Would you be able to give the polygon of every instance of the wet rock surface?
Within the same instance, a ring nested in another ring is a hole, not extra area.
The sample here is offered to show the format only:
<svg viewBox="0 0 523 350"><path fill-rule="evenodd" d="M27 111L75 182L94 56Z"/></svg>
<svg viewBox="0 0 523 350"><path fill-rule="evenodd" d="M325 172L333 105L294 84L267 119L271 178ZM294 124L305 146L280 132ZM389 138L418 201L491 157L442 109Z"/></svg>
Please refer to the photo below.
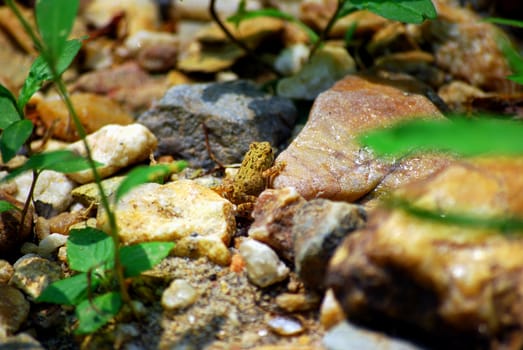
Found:
<svg viewBox="0 0 523 350"><path fill-rule="evenodd" d="M205 144L205 134L207 134L211 150L216 158L225 165L240 162L252 141L268 141L273 145L277 146L288 137L297 115L296 109L290 100L272 96L263 92L255 85L246 81L236 81L223 83L184 85L171 88L161 100L150 110L142 114L137 121L145 125L155 134L159 141L156 153L162 155L166 154L188 159L194 167L210 167L215 164L209 157Z"/></svg>
<svg viewBox="0 0 523 350"><path fill-rule="evenodd" d="M521 281L520 275L522 242L517 229L511 230L514 235L502 235L498 229L481 226L475 227L451 224L419 218L399 208L395 209L379 208L372 212L367 227L350 235L337 250L330 263L327 285L332 287L346 314L351 317L370 320L376 317L403 322L439 336L444 343L453 344L455 336L469 344L479 344L490 341L490 347L506 346L511 349L520 347L523 326L520 319ZM486 219L507 215L521 215L521 196L510 195L522 187L521 177L515 175L521 171L523 164L520 158L508 159L481 159L471 163L457 163L435 173L426 179L412 183L398 190L396 195L409 200L415 205L425 209L440 210L449 215L469 215Z"/></svg>
<svg viewBox="0 0 523 350"><path fill-rule="evenodd" d="M423 89L413 80L404 76L350 75L337 83L329 90L319 95L312 108L307 124L286 150L277 157L276 163L285 162L286 166L274 180L274 188L295 187L301 195L307 199L320 197L336 200L355 201L373 190L398 165L389 160L378 159L368 150L358 145L355 138L358 134L379 126L383 127L399 121L423 116L427 118L442 119L442 114L422 93ZM430 172L429 164L423 164L420 174ZM412 169L411 174L417 174L418 170ZM431 169L439 168L436 163Z"/></svg>

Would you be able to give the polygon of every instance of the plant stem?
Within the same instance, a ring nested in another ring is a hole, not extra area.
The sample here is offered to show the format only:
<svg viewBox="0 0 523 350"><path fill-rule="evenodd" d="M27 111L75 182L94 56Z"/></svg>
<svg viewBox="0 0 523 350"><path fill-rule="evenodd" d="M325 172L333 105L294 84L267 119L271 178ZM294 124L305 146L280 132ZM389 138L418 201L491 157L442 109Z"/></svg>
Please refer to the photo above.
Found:
<svg viewBox="0 0 523 350"><path fill-rule="evenodd" d="M263 60L257 55L255 54L253 50L240 40L235 37L228 29L219 17L216 11L215 6L216 0L211 0L209 4L209 12L213 20L220 28L224 33L229 40L236 45L242 49L246 54L276 75L278 77L282 77L281 73L277 71L274 67Z"/></svg>
<svg viewBox="0 0 523 350"><path fill-rule="evenodd" d="M337 5L337 7L333 15L332 15L324 29L321 32L319 38L311 49L309 56L309 60L314 54L321 46L324 43L338 18L341 9L344 2L344 0L338 0Z"/></svg>

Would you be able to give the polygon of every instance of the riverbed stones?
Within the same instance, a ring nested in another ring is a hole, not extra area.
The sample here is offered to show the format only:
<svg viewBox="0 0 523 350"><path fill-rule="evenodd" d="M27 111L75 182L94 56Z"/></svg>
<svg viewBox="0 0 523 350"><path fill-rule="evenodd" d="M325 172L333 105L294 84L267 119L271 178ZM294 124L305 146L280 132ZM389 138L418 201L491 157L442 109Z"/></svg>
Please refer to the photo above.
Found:
<svg viewBox="0 0 523 350"><path fill-rule="evenodd" d="M12 334L18 330L28 316L30 308L30 304L25 298L22 292L11 286L0 284L0 343L3 336Z"/></svg>
<svg viewBox="0 0 523 350"><path fill-rule="evenodd" d="M33 254L27 254L16 261L14 265L14 274L10 281L10 283L21 290L31 298L36 299L49 284L61 279L62 275L62 271L60 267L57 263L51 261Z"/></svg>
<svg viewBox="0 0 523 350"><path fill-rule="evenodd" d="M108 177L124 167L146 160L156 147L157 141L155 137L147 128L140 124L135 123L126 126L114 125L107 125L95 132L87 136L87 141L90 146L93 159L103 164L102 166L98 167L98 172L102 178ZM88 170L67 174L70 178L79 183L83 184L94 180L92 172L89 168ZM77 141L66 148L78 154L85 156L86 152L82 141Z"/></svg>
<svg viewBox="0 0 523 350"><path fill-rule="evenodd" d="M174 279L170 284L168 288L163 291L161 302L163 308L167 310L176 310L186 308L193 304L197 299L199 295L198 291L189 283L183 279Z"/></svg>
<svg viewBox="0 0 523 350"><path fill-rule="evenodd" d="M374 189L386 175L392 173L401 161L395 163L391 160L377 159L370 150L362 147L357 143L356 138L360 133L374 128L387 126L400 121L416 118L444 119L437 107L421 93L427 90L413 79L402 75L383 73L365 75L361 74L348 76L338 82L330 89L318 96L311 110L308 122L303 129L286 150L277 157L276 163L285 162L286 166L274 180L274 187L279 188L291 186L296 188L303 197L310 199L318 197L351 202L360 198ZM411 169L412 177L418 176L421 167L414 163ZM424 161L422 174L427 172L427 165ZM409 180L403 177L397 181Z"/></svg>
<svg viewBox="0 0 523 350"><path fill-rule="evenodd" d="M172 241L176 243L173 251L174 255L193 257L205 256L215 263L226 265L230 262L230 253L228 249L228 245L235 230L235 221L232 204L218 195L213 191L190 180L179 180L162 185L154 183L149 183L138 186L131 191L119 201L115 209L115 213L118 219L119 232L122 243L127 244L154 241ZM103 210L99 209L97 218L99 227L107 231L108 227L107 218Z"/></svg>
<svg viewBox="0 0 523 350"><path fill-rule="evenodd" d="M361 206L342 202L335 202L323 199L314 199L300 207L293 219L294 223L292 230L294 258L296 273L308 288L320 290L325 287L324 281L329 260L337 247L345 237L355 230L364 226L366 222L366 214Z"/></svg>
<svg viewBox="0 0 523 350"><path fill-rule="evenodd" d="M280 260L275 252L267 245L252 239L247 238L240 243L239 252L246 262L247 274L250 281L256 285L263 288L284 280L288 277L289 271L288 267Z"/></svg>
<svg viewBox="0 0 523 350"><path fill-rule="evenodd" d="M273 96L261 91L253 82L241 81L186 85L179 85L171 88L155 106L140 116L137 121L148 127L158 137L158 146L157 155L170 155L189 160L194 167L211 167L215 165L209 155L209 150L221 163L228 164L241 162L243 156L249 148L250 143L256 141L269 141L273 146L277 146L289 137L291 129L297 116L296 110L291 100ZM206 137L208 138L210 150L206 147Z"/></svg>

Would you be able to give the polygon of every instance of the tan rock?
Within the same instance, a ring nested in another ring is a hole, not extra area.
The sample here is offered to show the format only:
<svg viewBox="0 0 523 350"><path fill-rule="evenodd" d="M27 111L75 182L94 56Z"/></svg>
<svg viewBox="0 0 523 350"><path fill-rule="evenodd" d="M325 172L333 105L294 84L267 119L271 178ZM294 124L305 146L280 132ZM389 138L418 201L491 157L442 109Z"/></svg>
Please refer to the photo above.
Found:
<svg viewBox="0 0 523 350"><path fill-rule="evenodd" d="M320 307L320 322L324 329L328 330L336 325L346 319L345 315L342 308L339 303L336 299L332 290L328 289L326 292Z"/></svg>
<svg viewBox="0 0 523 350"><path fill-rule="evenodd" d="M96 132L87 136L87 141L91 149L93 159L103 164L98 169L100 176L104 178L113 174L122 168L147 159L151 153L156 148L157 142L156 137L144 126L137 123L125 126L117 125L107 125ZM67 175L75 181L83 184L94 180L91 169L69 174ZM77 141L66 148L80 155L85 155L85 149L82 141Z"/></svg>
<svg viewBox="0 0 523 350"><path fill-rule="evenodd" d="M417 217L402 209L377 208L371 213L367 227L350 235L337 250L330 262L328 284L332 287L346 314L353 318L387 317L414 325L437 335L459 335L468 345L477 338L503 347L517 349L523 345L523 321L521 317L523 308L523 281L521 272L523 268L523 230L516 228L497 229L492 227L451 224ZM476 218L475 222L488 218L503 220L509 225L511 217L523 218L523 197L519 195L523 186L523 158L493 158L476 160L472 162L457 162L433 174L426 179L409 184L396 191L395 195L422 209L442 211L441 218L455 215Z"/></svg>
<svg viewBox="0 0 523 350"><path fill-rule="evenodd" d="M194 257L205 256L215 263L225 265L230 262L229 242L235 230L235 222L232 204L211 190L188 180L180 180L162 185L150 183L136 187L124 197L120 201L115 209L115 213L118 219L120 237L123 243L128 244L152 241L174 241L176 245L173 251L174 255ZM98 226L108 231L108 222L103 210L99 210L98 219Z"/></svg>
<svg viewBox="0 0 523 350"><path fill-rule="evenodd" d="M90 93L79 93L71 95L71 100L82 125L88 134L98 130L105 125L112 124L116 124L125 125L133 123L134 119L118 104L107 97ZM70 120L69 113L61 98L56 96L51 99L46 99L39 101L36 107L38 113L46 128L53 128L53 136L58 139L68 141L75 141L79 139L74 123Z"/></svg>
<svg viewBox="0 0 523 350"><path fill-rule="evenodd" d="M244 259L246 263L247 274L251 282L256 285L263 288L281 281L287 278L289 274L289 270L282 261L281 262L275 252L267 245L252 239L247 238L242 241L239 248L239 252Z"/></svg>
<svg viewBox="0 0 523 350"><path fill-rule="evenodd" d="M319 95L312 108L308 122L290 146L278 156L276 163L285 162L286 166L274 180L274 188L295 187L301 195L308 199L319 197L337 200L354 201L373 190L392 169L393 164L391 160L376 159L370 150L361 147L354 139L362 132L379 127L383 127L402 120L422 117L439 119L443 117L436 107L421 93L423 89L413 80L404 76L377 74L375 75L356 75L348 76L334 85L331 89ZM412 169L414 174L419 170ZM418 165L412 164L414 168Z"/></svg>
<svg viewBox="0 0 523 350"><path fill-rule="evenodd" d="M57 263L51 261L32 254L27 254L16 261L14 265L14 274L10 281L10 283L24 292L32 298L37 298L48 285L62 278L62 271L60 267Z"/></svg>
<svg viewBox="0 0 523 350"><path fill-rule="evenodd" d="M22 324L27 318L29 313L30 305L21 292L17 289L11 286L4 285L0 285L0 333L12 334L18 330Z"/></svg>

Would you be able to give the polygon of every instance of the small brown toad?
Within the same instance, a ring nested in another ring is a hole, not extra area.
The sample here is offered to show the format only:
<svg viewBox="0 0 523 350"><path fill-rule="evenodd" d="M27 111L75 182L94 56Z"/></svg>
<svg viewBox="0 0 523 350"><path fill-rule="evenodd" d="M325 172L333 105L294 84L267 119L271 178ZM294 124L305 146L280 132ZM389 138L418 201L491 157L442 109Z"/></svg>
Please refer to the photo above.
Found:
<svg viewBox="0 0 523 350"><path fill-rule="evenodd" d="M250 144L248 152L246 153L239 169L233 179L225 179L223 183L214 190L237 206L237 215L242 216L249 217L256 199L261 192L270 185L270 179L281 170L284 164L282 163L273 166L274 160L274 154L271 145L267 142L254 142Z"/></svg>

